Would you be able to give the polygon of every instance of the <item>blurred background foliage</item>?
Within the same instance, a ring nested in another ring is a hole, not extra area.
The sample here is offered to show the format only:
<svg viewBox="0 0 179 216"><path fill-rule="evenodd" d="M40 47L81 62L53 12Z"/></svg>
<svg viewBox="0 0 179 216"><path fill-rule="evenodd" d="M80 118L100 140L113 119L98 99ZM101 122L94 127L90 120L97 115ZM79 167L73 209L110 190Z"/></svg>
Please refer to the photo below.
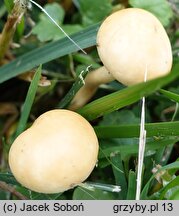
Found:
<svg viewBox="0 0 179 216"><path fill-rule="evenodd" d="M28 8L17 27L10 47L5 56L0 62L0 184L0 199L135 199L136 172L140 115L141 105L140 98L145 95L146 99L147 143L144 162L142 199L179 199L179 180L178 176L179 164L179 111L179 87L178 83L179 71L179 5L178 0L94 0L39 0L38 2L53 18L87 53L78 52L76 48L39 8L29 3ZM70 101L81 86L78 80L78 75L82 70L86 70L87 66L92 65L90 70L97 68L101 65L96 49L96 33L101 22L111 13L127 7L138 7L148 10L158 17L168 33L172 46L174 62L171 75L128 88L115 81L100 87L90 103L77 111L88 119L94 127L100 141L100 149L98 165L94 170L88 180L87 185L83 185L62 194L49 195L41 194L30 191L18 184L10 172L7 161L9 148L14 138L34 121L39 115L48 110L60 107L66 108ZM1 32L13 7L13 0L0 0L0 32ZM121 186L121 193L114 192L114 185ZM34 75L37 66L42 64L42 68ZM161 166L163 170L155 176L153 175ZM31 88L31 96L27 90Z"/></svg>

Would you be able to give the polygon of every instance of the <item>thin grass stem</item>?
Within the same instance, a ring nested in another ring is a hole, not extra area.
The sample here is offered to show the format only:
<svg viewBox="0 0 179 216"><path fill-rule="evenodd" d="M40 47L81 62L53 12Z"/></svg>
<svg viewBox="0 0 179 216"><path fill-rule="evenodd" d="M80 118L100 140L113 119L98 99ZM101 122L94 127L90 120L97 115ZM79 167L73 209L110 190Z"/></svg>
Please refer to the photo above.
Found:
<svg viewBox="0 0 179 216"><path fill-rule="evenodd" d="M31 0L29 1L35 5L45 13L50 19L63 33L73 44L85 54L87 54L73 39L69 36L57 22L50 16L46 10L37 3L35 1Z"/></svg>

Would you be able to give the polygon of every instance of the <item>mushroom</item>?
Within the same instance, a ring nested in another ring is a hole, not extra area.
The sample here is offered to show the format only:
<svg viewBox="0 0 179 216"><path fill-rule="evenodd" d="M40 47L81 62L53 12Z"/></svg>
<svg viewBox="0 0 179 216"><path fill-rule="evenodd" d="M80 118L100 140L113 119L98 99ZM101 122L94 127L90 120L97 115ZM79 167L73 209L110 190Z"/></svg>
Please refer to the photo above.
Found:
<svg viewBox="0 0 179 216"><path fill-rule="evenodd" d="M84 181L89 176L96 164L98 153L98 139L90 123L80 115L72 111L60 109L56 109L47 112L38 117L31 127L29 128L17 137L11 147L9 153L9 165L11 170L17 181L30 190L42 193L57 193L65 191L74 187Z"/></svg>
<svg viewBox="0 0 179 216"><path fill-rule="evenodd" d="M104 66L98 70L96 70L98 76L93 72L86 77L86 85L83 86L74 98L70 106L70 109L74 110L82 106L91 98L95 91L89 91L90 88L97 89L99 83L101 84L103 80L107 83L107 79L111 80L116 80L127 86L134 85L144 81L145 73L147 69L147 80L149 80L166 75L170 72L172 65L172 53L170 41L164 28L158 19L151 13L145 10L137 8L127 8L116 12L106 18L100 27L97 36L97 50L100 58ZM82 98L84 92L90 92ZM105 75L106 79L103 79Z"/></svg>

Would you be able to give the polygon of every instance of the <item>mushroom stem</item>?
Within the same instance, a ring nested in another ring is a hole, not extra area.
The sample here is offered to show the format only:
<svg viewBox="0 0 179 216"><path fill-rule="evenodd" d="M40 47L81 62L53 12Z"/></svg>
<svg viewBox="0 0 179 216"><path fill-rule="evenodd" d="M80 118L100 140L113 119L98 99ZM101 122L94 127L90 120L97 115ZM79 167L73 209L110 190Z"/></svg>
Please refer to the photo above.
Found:
<svg viewBox="0 0 179 216"><path fill-rule="evenodd" d="M71 110L76 110L84 105L90 100L97 90L99 86L99 85L108 83L114 80L114 78L104 66L103 66L99 68L95 70L94 70L87 75L85 79L85 84L77 93L73 99L69 107L67 107Z"/></svg>

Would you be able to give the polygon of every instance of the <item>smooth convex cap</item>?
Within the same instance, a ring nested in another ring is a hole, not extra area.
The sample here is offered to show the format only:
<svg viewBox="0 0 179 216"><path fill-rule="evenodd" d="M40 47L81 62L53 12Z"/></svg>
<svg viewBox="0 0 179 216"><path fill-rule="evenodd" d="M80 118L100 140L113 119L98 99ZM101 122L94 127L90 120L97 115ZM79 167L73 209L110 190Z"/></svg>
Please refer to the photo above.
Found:
<svg viewBox="0 0 179 216"><path fill-rule="evenodd" d="M171 45L169 39L165 30L160 22L153 14L142 9L134 8L127 8L114 13L105 19L99 29L97 36L97 49L101 60L108 71L113 75L115 79L122 83L126 85L132 85L144 81L145 77L145 73L147 70L147 80L153 79L167 74L170 72L172 65L172 54Z"/></svg>
<svg viewBox="0 0 179 216"><path fill-rule="evenodd" d="M67 110L56 109L47 112L38 117L32 126L17 137L10 149L9 156L9 162L10 168L17 181L21 183L24 186L31 190L42 193L57 193L65 191L77 185L85 180L90 174L97 163L98 149L98 140L93 128L87 120L77 113Z"/></svg>

